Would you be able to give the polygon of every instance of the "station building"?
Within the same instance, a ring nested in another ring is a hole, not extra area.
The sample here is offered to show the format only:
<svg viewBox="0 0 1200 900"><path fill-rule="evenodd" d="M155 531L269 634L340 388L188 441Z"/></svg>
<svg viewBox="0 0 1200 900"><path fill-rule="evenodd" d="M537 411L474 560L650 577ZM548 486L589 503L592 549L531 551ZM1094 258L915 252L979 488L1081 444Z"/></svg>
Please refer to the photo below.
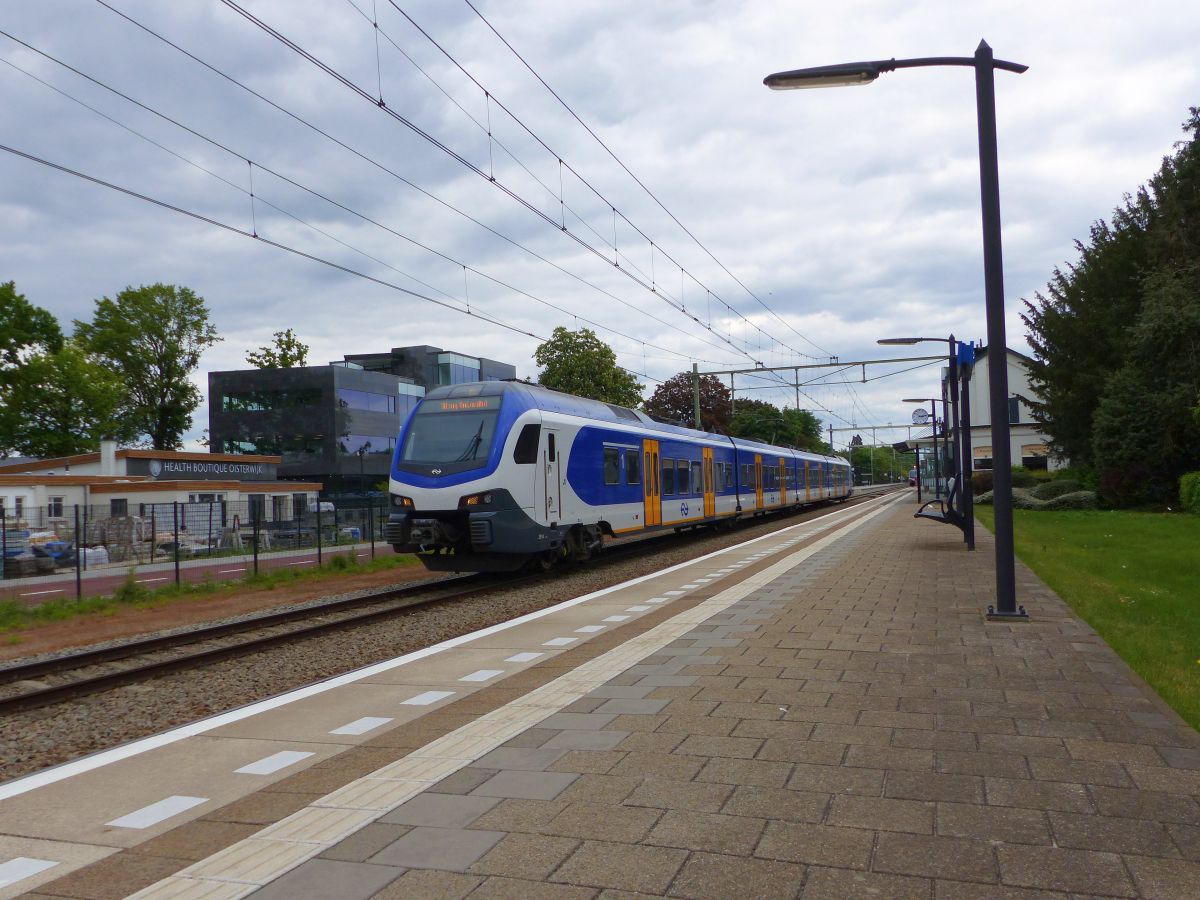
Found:
<svg viewBox="0 0 1200 900"><path fill-rule="evenodd" d="M223 371L209 373L209 432L211 448L218 453L279 456L278 477L284 480L321 481L331 493L370 492L387 479L399 429L427 389L441 385L516 378L515 366L490 359L469 356L420 344L375 354L354 354L324 366Z"/></svg>

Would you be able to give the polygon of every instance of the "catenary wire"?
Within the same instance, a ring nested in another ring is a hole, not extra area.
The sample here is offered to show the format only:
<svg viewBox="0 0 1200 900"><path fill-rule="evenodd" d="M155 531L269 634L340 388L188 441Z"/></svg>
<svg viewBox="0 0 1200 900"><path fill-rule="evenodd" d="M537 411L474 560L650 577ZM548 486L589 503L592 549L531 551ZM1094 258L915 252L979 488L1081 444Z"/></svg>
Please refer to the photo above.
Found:
<svg viewBox="0 0 1200 900"><path fill-rule="evenodd" d="M274 240L192 210L165 201L4 144L0 144L0 150L43 166L176 213L236 235L244 237L339 271L458 313L475 318L509 331L544 343L547 338L487 314L461 308L451 303L420 293L342 264ZM637 370L624 369L632 374L661 384L661 380Z"/></svg>
<svg viewBox="0 0 1200 900"><path fill-rule="evenodd" d="M74 73L182 129L215 147L339 209L487 280L567 316L618 336L636 345L649 347L670 355L655 359L678 358L691 360L695 358L635 337L600 323L504 282L402 233L295 180L164 114L150 106L77 69L0 29L0 34L11 39ZM8 60L0 59L3 63L133 135L244 194L252 194L245 187L194 161ZM284 208L266 199L259 192L253 194L254 199L315 232L448 298L455 299L448 293L335 236Z"/></svg>
<svg viewBox="0 0 1200 900"><path fill-rule="evenodd" d="M274 101L136 19L103 0L95 0L98 4L142 31L286 116L448 210L577 282L687 337L719 350L724 348L704 338L693 335L645 310L555 262L418 185L396 171L289 109ZM737 352L742 352L729 341L723 341Z"/></svg>
<svg viewBox="0 0 1200 900"><path fill-rule="evenodd" d="M471 0L463 0L476 15L563 107L630 177L696 244L711 259L731 278L776 319L798 337L827 355L833 355L793 327L746 285L710 251L650 189L616 154L599 136L545 80L480 11Z"/></svg>

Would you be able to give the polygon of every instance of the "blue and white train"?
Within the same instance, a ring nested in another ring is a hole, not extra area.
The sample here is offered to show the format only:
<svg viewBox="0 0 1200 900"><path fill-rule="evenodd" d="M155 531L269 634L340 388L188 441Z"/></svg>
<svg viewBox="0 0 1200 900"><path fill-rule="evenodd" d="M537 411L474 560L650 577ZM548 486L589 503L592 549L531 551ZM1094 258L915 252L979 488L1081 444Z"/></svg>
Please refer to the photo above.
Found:
<svg viewBox="0 0 1200 900"><path fill-rule="evenodd" d="M840 459L660 423L637 411L518 382L484 382L441 387L428 392L400 431L389 483L391 507L384 537L397 551L417 553L428 569L459 572L516 570L527 565L546 568L563 559L587 560L607 536L731 523L738 518L848 497L852 491L849 463Z"/></svg>

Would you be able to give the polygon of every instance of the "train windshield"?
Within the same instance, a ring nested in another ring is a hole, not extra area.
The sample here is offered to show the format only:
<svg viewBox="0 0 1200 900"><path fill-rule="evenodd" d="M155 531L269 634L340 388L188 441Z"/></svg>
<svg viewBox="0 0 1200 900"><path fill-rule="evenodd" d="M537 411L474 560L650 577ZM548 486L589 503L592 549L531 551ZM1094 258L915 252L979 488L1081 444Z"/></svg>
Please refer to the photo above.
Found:
<svg viewBox="0 0 1200 900"><path fill-rule="evenodd" d="M410 420L401 450L399 463L407 468L424 469L438 466L444 474L476 468L485 464L491 449L499 413L500 396L423 402Z"/></svg>

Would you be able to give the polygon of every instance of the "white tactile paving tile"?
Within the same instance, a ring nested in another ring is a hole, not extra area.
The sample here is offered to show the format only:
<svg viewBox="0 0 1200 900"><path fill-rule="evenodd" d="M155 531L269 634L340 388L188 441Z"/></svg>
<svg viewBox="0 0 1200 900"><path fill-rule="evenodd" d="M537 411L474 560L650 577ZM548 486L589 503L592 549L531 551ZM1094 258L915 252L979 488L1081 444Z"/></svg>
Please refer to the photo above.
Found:
<svg viewBox="0 0 1200 900"><path fill-rule="evenodd" d="M586 625L574 630L578 633L583 633L588 634L593 633L597 633L604 630L606 626L600 625Z"/></svg>
<svg viewBox="0 0 1200 900"><path fill-rule="evenodd" d="M544 642L542 646L553 647L562 647L576 642L579 639L568 637L557 637Z"/></svg>
<svg viewBox="0 0 1200 900"><path fill-rule="evenodd" d="M24 857L17 857L0 863L0 888L5 888L59 865L57 860L47 860Z"/></svg>
<svg viewBox="0 0 1200 900"><path fill-rule="evenodd" d="M484 682L492 679L504 674L504 670L486 669L478 670L460 678L458 680L462 682Z"/></svg>
<svg viewBox="0 0 1200 900"><path fill-rule="evenodd" d="M521 663L530 662L545 655L544 653L538 652L521 652L503 660L506 662Z"/></svg>
<svg viewBox="0 0 1200 900"><path fill-rule="evenodd" d="M626 615L613 615L605 618L601 621L609 623L617 623L626 621L633 617Z"/></svg>

